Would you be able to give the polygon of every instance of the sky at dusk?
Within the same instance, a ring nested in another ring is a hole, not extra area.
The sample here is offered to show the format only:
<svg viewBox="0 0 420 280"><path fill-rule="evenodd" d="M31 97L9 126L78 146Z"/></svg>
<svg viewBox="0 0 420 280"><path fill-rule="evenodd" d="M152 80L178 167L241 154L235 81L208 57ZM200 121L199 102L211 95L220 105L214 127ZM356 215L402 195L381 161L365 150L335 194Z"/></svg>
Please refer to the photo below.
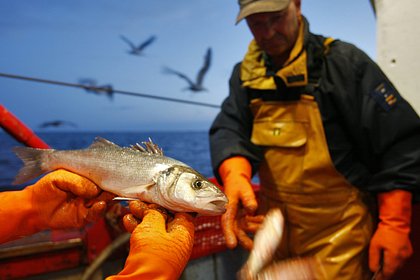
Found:
<svg viewBox="0 0 420 280"><path fill-rule="evenodd" d="M2 0L0 4L0 73L19 75L76 84L82 79L92 79L99 85L110 85L117 90L216 105L220 105L228 93L228 82L233 66L242 59L252 38L245 22L234 24L238 9L237 0L88 0L35 0ZM34 130L47 132L39 126L45 122L59 120L71 122L76 125L49 129L49 131L130 131L207 130L218 112L216 108L117 94L111 99L104 95L93 94L79 88L61 86L0 77L0 103L8 109ZM341 1L325 0L302 0L302 11L309 21L312 32L326 35L355 44L375 60L375 16L368 0ZM204 79L205 92L194 93L184 90L187 84L177 76L164 74L163 67L175 69L194 79L203 64L205 52L209 46L212 50L212 60L209 70ZM129 45L120 38L122 34L137 45L153 35L157 38L144 51L144 56L136 56L128 53Z"/></svg>

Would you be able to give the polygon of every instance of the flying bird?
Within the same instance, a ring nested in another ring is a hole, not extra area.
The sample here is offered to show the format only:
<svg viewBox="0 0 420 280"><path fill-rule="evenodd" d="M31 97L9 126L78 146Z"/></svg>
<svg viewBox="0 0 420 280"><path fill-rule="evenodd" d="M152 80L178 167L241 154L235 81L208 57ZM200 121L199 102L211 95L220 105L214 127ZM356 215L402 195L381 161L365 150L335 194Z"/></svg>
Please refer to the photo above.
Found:
<svg viewBox="0 0 420 280"><path fill-rule="evenodd" d="M156 36L153 35L151 36L145 41L137 46L127 38L125 36L121 35L120 34L120 38L124 41L129 45L131 49L127 52L133 55L142 55L144 49L156 40Z"/></svg>
<svg viewBox="0 0 420 280"><path fill-rule="evenodd" d="M42 123L39 127L41 128L54 127L66 126L77 127L77 125L71 122L62 120L54 120L56 121L51 121Z"/></svg>
<svg viewBox="0 0 420 280"><path fill-rule="evenodd" d="M112 85L106 84L108 85L103 85L101 86L97 85L97 81L93 79L87 78L82 78L84 79L79 79L79 83L88 93L92 93L100 95L101 94L106 94L111 100L113 97L114 91Z"/></svg>
<svg viewBox="0 0 420 280"><path fill-rule="evenodd" d="M170 74L174 74L183 79L189 84L189 86L183 90L189 90L193 92L207 91L207 89L203 87L203 81L204 77L208 70L211 64L212 52L211 48L208 48L204 59L204 64L197 74L195 83L189 77L182 73L167 67L164 68L164 73Z"/></svg>

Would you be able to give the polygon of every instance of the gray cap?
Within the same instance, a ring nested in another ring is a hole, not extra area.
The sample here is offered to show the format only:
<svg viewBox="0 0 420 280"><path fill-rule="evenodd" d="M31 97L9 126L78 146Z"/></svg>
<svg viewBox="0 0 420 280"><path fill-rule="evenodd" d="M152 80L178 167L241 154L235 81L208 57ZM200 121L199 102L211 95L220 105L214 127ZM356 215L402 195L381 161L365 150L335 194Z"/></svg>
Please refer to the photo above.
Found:
<svg viewBox="0 0 420 280"><path fill-rule="evenodd" d="M244 18L250 15L255 13L272 12L280 11L288 7L290 0L238 0L239 6L240 6L240 10L238 15L236 19L236 24L242 20Z"/></svg>

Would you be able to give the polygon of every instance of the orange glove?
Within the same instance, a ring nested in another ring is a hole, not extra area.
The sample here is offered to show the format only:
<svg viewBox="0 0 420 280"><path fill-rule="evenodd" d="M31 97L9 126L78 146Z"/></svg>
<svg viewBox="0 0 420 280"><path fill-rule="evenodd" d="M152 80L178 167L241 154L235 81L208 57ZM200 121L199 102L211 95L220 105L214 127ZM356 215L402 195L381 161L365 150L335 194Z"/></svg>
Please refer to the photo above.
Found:
<svg viewBox="0 0 420 280"><path fill-rule="evenodd" d="M225 160L220 166L218 170L224 186L224 191L229 201L226 207L226 211L222 216L221 223L225 238L227 247L232 249L236 247L239 239L240 244L245 248L249 250L252 248L252 241L248 236L240 225L239 220L243 220L243 218L246 214L253 215L258 206L255 194L252 188L251 183L252 168L249 162L245 157L237 156ZM241 203L245 211L245 213L238 212L238 206Z"/></svg>
<svg viewBox="0 0 420 280"><path fill-rule="evenodd" d="M133 216L129 214L124 217L124 225L128 231L132 231L132 235L130 239L130 252L125 264L124 269L117 275L108 277L107 280L131 279L178 279L183 271L190 257L192 251L194 240L194 228L193 219L188 213L176 213L174 219L166 225L166 215L154 209L148 209L143 202L133 201L130 204L130 210L137 218L142 218L140 225Z"/></svg>
<svg viewBox="0 0 420 280"><path fill-rule="evenodd" d="M394 190L389 192L378 194L379 215L380 221L377 229L371 240L369 251L369 267L372 272L379 270L382 262L382 270L378 279L389 279L404 263L413 253L412 245L409 238L411 219L411 209L412 197L411 193L403 190ZM383 260L380 259L383 255Z"/></svg>
<svg viewBox="0 0 420 280"><path fill-rule="evenodd" d="M80 228L88 222L99 218L105 211L107 206L106 201L112 200L113 195L106 193L102 193L101 189L92 182L84 177L78 175L64 170L58 170L47 175L42 178L33 185L27 187L20 191L8 191L0 193L0 233L0 243L1 243L27 235L33 234L41 230L50 229Z"/></svg>

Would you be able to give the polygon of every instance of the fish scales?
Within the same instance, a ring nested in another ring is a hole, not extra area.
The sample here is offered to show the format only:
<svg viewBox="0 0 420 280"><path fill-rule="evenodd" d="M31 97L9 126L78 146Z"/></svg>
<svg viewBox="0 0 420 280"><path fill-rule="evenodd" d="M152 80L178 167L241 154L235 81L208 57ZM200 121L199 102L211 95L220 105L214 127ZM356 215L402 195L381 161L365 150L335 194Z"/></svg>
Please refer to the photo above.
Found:
<svg viewBox="0 0 420 280"><path fill-rule="evenodd" d="M45 166L45 170L64 168L89 178L96 183L103 186L107 191L111 191L122 196L123 192L119 192L118 186L135 182L139 185L145 185L153 182L153 177L156 173L176 164L182 165L182 163L165 157L152 154L141 153L127 149L117 149L89 149L70 151L57 151L50 155L51 159L47 160L49 166ZM111 172L117 170L119 172ZM137 167L142 166L142 168Z"/></svg>

